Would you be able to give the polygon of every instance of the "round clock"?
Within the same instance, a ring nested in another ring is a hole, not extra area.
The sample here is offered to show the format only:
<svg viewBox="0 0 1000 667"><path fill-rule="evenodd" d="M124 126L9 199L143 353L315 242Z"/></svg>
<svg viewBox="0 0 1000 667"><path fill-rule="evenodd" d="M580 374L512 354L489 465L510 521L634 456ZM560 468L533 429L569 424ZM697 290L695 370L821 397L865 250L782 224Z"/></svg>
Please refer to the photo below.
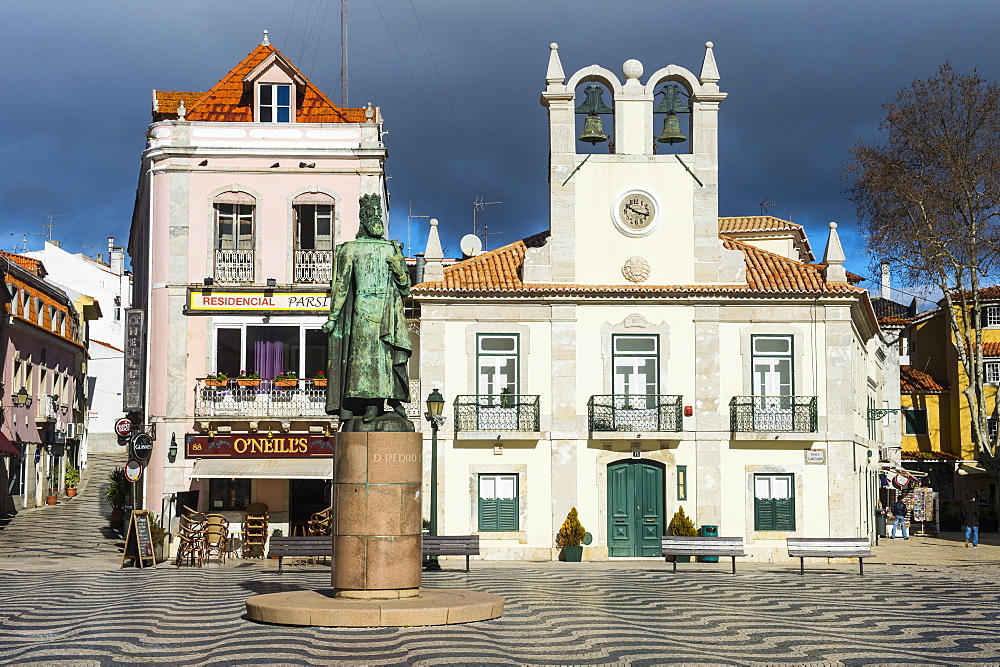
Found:
<svg viewBox="0 0 1000 667"><path fill-rule="evenodd" d="M631 190L620 195L615 202L612 213L614 221L619 230L628 236L638 237L645 236L652 232L658 220L659 214L658 204L651 194L640 190Z"/></svg>

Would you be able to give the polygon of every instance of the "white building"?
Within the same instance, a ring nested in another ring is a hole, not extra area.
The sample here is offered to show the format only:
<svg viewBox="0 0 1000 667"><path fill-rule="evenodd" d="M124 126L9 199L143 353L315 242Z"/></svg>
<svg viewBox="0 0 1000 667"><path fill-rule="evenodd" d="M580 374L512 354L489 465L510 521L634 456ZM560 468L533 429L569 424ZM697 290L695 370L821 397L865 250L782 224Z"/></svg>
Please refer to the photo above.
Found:
<svg viewBox="0 0 1000 667"><path fill-rule="evenodd" d="M131 274L124 269L124 248L115 245L113 237L108 237L107 264L103 260L103 253L97 260L81 253L72 254L52 243L46 242L42 251L23 253L28 257L42 261L48 270L47 280L63 289L74 299L79 295L86 295L100 304L102 317L91 322L88 349L89 360L85 391L88 410L85 419L84 435L81 445L82 459L86 459L86 452L112 452L120 450L114 430L115 420L123 416L122 395L124 367L124 309L131 306Z"/></svg>
<svg viewBox="0 0 1000 667"><path fill-rule="evenodd" d="M787 536L863 536L873 534L881 429L869 430L867 407L883 405L884 377L893 375L894 355L887 355L866 291L852 285L834 224L822 263L817 265L801 226L767 217L718 218L718 120L722 94L712 47L708 43L700 76L674 64L658 70L643 81L643 66L633 59L623 64L624 81L596 64L566 77L553 44L542 98L550 123L550 229L444 269L436 229L432 227L423 282L412 290L421 307L419 372L424 394L438 387L452 408L440 433L439 533L481 535L484 558L556 558L555 535L572 506L593 538L584 558L660 556L660 538L679 505L700 525L717 525L720 535L743 536L753 559L782 559ZM578 110L590 85L603 85L614 152L578 153ZM674 154L655 142L662 117L653 105L666 84L679 86L682 103L690 108L689 140Z"/></svg>

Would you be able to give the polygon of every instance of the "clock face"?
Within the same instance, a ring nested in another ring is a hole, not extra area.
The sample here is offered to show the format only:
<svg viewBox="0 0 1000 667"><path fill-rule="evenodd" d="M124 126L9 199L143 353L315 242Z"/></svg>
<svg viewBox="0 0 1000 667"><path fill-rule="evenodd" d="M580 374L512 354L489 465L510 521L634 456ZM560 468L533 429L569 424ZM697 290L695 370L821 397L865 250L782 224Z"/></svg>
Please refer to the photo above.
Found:
<svg viewBox="0 0 1000 667"><path fill-rule="evenodd" d="M620 232L629 237L643 237L652 233L656 228L659 216L658 203L654 196L643 190L634 189L626 191L617 197L611 211L614 224Z"/></svg>

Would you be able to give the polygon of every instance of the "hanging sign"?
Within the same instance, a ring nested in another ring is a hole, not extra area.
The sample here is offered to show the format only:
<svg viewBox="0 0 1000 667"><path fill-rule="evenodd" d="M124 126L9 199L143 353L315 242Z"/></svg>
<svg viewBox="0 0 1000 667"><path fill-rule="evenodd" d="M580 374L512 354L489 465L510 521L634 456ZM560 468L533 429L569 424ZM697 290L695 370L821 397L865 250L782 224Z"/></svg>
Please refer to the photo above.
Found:
<svg viewBox="0 0 1000 667"><path fill-rule="evenodd" d="M152 560L155 567L155 558L149 520L149 512L145 510L133 510L130 515L126 538L126 542L122 560L121 567L125 567L125 560L130 559L135 567L142 569L146 560Z"/></svg>
<svg viewBox="0 0 1000 667"><path fill-rule="evenodd" d="M130 420L126 417L122 417L115 421L115 433L120 437L126 437L131 434L132 424Z"/></svg>
<svg viewBox="0 0 1000 667"><path fill-rule="evenodd" d="M145 354L145 310L138 308L127 308L125 316L125 342L123 408L125 412L143 411L144 406Z"/></svg>
<svg viewBox="0 0 1000 667"><path fill-rule="evenodd" d="M143 469L142 463L135 459L130 459L124 468L124 473L128 482L137 482L142 477Z"/></svg>
<svg viewBox="0 0 1000 667"><path fill-rule="evenodd" d="M134 457L140 461L145 462L149 460L153 446L153 440L147 433L137 433L132 439L132 452Z"/></svg>

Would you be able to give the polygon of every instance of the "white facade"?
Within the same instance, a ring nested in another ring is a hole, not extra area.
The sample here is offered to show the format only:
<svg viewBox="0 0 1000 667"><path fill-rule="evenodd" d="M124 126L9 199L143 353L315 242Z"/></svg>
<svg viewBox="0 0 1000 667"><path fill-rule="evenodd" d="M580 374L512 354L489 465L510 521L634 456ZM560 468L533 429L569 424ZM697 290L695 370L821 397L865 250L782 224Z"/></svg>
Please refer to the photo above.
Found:
<svg viewBox="0 0 1000 667"><path fill-rule="evenodd" d="M784 559L784 537L872 535L881 431L869 437L867 407L883 404L883 388L896 360L885 352L866 292L850 284L835 228L831 230L822 267L815 264L801 227L768 219L785 232L719 234L733 225L718 218L718 116L723 99L711 44L699 76L674 64L655 71L643 84L641 63L624 63L625 81L596 64L566 77L553 44L542 100L550 120L550 230L446 268L435 266L437 242L433 227L424 282L412 291L420 303L420 379L425 393L438 387L451 407L440 435L439 533L481 535L484 558L550 559L559 556L553 539L572 506L593 538L584 558L659 557L659 538L680 505L700 525L717 526L720 535L743 536L753 559ZM602 84L613 111L613 153L578 154L576 117L586 85ZM664 84L678 84L691 111L689 139L676 153L653 150L662 116L654 114L655 99Z"/></svg>
<svg viewBox="0 0 1000 667"><path fill-rule="evenodd" d="M72 254L53 244L46 242L42 251L30 252L24 255L42 261L48 270L47 280L59 286L71 295L81 294L91 297L100 304L102 316L91 323L88 345L87 383L85 389L88 404L81 450L84 460L87 452L113 452L121 449L114 431L114 421L123 416L122 391L124 372L124 310L131 306L131 274L124 269L124 249L115 245L113 237L108 237L108 264L80 253Z"/></svg>

